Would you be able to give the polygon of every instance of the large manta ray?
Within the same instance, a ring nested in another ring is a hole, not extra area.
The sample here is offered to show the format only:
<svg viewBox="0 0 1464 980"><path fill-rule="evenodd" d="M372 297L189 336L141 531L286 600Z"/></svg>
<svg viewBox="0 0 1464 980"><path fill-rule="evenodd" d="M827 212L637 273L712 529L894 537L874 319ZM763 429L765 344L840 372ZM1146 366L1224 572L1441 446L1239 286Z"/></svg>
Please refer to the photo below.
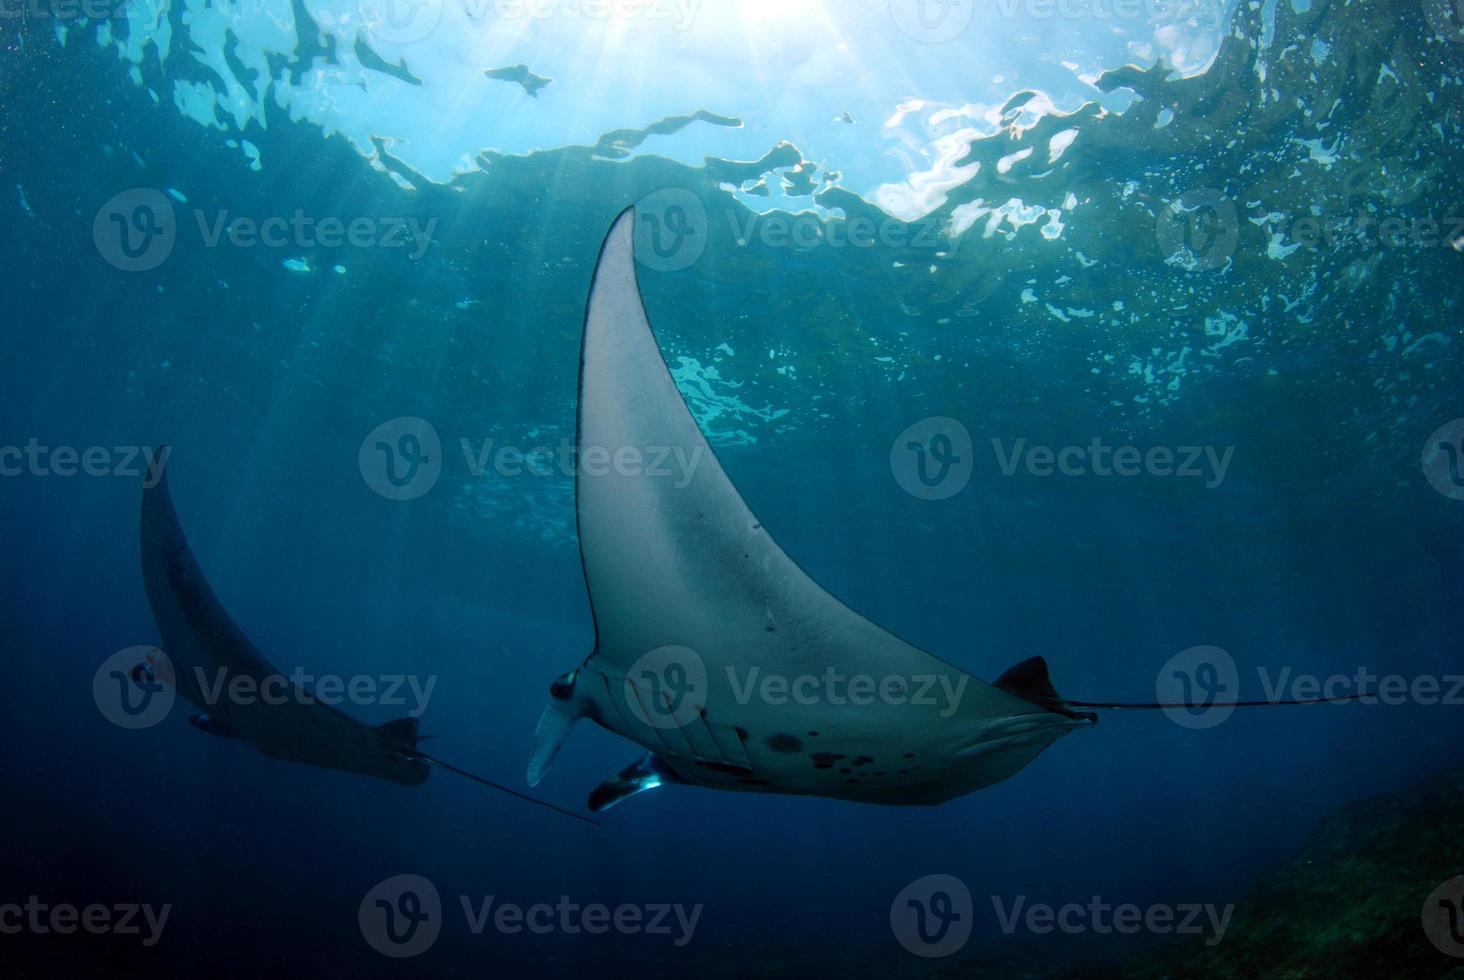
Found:
<svg viewBox="0 0 1464 980"><path fill-rule="evenodd" d="M727 790L818 796L889 805L935 805L1010 778L1066 733L1095 724L1096 714L1075 709L1180 708L1185 705L1080 702L1058 697L1041 657L1018 663L991 685L903 641L853 611L813 581L774 541L725 474L674 383L648 322L636 277L634 208L619 215L603 244L590 292L584 326L579 386L576 498L580 550L596 633L594 649L580 667L555 680L537 730L527 781L537 786L575 722L586 717L650 751L590 794L589 807L596 811L668 782ZM829 696L830 688L795 704L799 682L807 695L828 677L865 678L880 685L877 697ZM1358 697L1232 703L1230 707L1357 701ZM608 460L678 460L676 473L646 465L606 465ZM769 674L787 686L768 691L758 679Z"/></svg>
<svg viewBox="0 0 1464 980"><path fill-rule="evenodd" d="M1019 665L990 685L894 636L851 610L813 581L775 542L730 482L678 391L648 324L636 277L634 209L617 218L602 248L588 302L579 383L577 509L580 549L596 632L595 648L581 666L553 683L527 776L537 786L574 722L585 717L647 748L651 753L593 791L589 806L596 811L665 781L752 792L811 795L882 804L937 804L1012 777L1061 736L1094 723L1095 716L1070 710L1057 698L1040 658ZM890 679L902 697L821 700L815 705L774 702L746 685L766 673L788 678L833 676ZM590 459L612 459L627 448L647 460L659 457L697 463L669 477L646 467L602 467L590 475ZM959 698L918 697L920 689L959 693Z"/></svg>

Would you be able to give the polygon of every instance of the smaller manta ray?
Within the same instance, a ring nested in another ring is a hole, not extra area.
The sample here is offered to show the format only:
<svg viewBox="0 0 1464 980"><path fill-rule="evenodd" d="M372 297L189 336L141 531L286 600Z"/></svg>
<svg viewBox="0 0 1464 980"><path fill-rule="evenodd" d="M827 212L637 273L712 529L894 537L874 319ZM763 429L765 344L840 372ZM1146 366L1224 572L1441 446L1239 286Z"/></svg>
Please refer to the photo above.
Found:
<svg viewBox="0 0 1464 980"><path fill-rule="evenodd" d="M188 720L195 728L216 736L242 740L269 757L376 778L411 787L425 782L434 765L518 798L594 824L593 820L471 774L419 751L418 717L406 717L378 726L365 724L291 686L288 695L231 699L227 694L211 698L205 695L205 683L224 693L234 678L247 677L259 692L289 681L262 656L234 622L210 586L190 548L176 514L165 473L144 491L141 518L141 563L145 588L166 656L151 654L129 672L135 684L163 683L201 710Z"/></svg>
<svg viewBox="0 0 1464 980"><path fill-rule="evenodd" d="M681 396L651 332L636 277L634 208L619 216L604 242L591 286L583 332L578 407L576 502L580 550L596 636L589 658L552 684L527 772L529 785L538 785L574 724L585 717L649 750L648 754L592 791L588 802L594 812L668 782L727 790L828 797L870 804L935 805L1008 779L1067 733L1095 725L1097 714L1077 708L1161 708L1167 705L1076 702L1058 697L1041 657L1015 665L991 685L910 645L848 608L811 579L775 542L732 485ZM758 673L794 680L829 676L882 678L895 684L888 698L770 698L755 689ZM669 476L664 468L596 465L628 451L691 463Z"/></svg>
<svg viewBox="0 0 1464 980"><path fill-rule="evenodd" d="M521 64L507 67L492 69L485 69L483 73L490 79L517 83L521 85L529 97L538 98L538 92L552 82L553 78L539 75L530 70L527 65Z"/></svg>

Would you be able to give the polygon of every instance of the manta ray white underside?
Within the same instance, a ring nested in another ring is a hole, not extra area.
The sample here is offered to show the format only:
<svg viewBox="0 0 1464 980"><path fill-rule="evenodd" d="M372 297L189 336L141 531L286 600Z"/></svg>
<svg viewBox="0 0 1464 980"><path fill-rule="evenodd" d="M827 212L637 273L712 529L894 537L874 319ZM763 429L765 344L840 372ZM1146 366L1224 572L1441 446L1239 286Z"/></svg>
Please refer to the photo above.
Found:
<svg viewBox="0 0 1464 980"><path fill-rule="evenodd" d="M912 646L852 611L811 579L772 539L727 477L677 389L651 330L639 291L634 253L634 209L617 218L602 248L587 306L579 387L577 509L581 554L596 632L595 649L581 666L553 683L527 775L537 786L574 722L586 717L648 749L650 753L591 793L590 808L601 810L632 794L669 782L732 790L822 796L880 804L934 805L1007 779L1071 729L1093 725L1093 716L1068 710L1055 695L1042 660L1026 661L992 686ZM824 677L870 677L882 686L874 697L830 696ZM773 696L751 681L771 675L793 684L805 677L804 697ZM674 476L655 466L590 465L618 458L679 460ZM941 696L919 697L918 686Z"/></svg>

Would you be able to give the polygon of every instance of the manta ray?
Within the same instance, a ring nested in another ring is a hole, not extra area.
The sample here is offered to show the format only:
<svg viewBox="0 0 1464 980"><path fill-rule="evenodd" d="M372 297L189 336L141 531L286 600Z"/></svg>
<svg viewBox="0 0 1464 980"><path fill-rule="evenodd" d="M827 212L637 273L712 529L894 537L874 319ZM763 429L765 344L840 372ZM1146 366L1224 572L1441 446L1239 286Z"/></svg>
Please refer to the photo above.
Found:
<svg viewBox="0 0 1464 980"><path fill-rule="evenodd" d="M555 680L538 726L526 779L537 787L576 721L586 718L648 750L645 755L593 790L587 803L593 812L667 783L734 791L826 797L869 804L936 805L998 783L1021 771L1057 740L1096 723L1095 709L1183 707L1179 705L1079 702L1059 698L1042 657L1027 659L989 684L893 635L852 610L815 582L774 540L732 484L676 387L650 326L636 277L634 207L618 216L602 246L586 306L579 378L576 499L579 546L595 632L592 651L580 666ZM755 680L770 673L796 687L798 678L865 677L881 682L880 698L821 697L794 703L787 687L775 698ZM698 464L671 477L648 466L606 466L604 460L694 460Z"/></svg>
<svg viewBox="0 0 1464 980"><path fill-rule="evenodd" d="M141 564L145 590L162 641L162 656L156 650L131 669L131 678L138 686L163 684L201 710L188 720L197 729L222 738L240 739L268 757L415 786L426 781L432 767L444 769L515 797L589 823L594 821L445 763L419 750L419 718L411 715L375 727L359 721L294 685L262 656L230 616L205 577L180 524L169 489L168 470L144 487L141 517ZM248 680L252 693L246 698L221 694L239 677ZM269 699L258 695L263 689L275 692Z"/></svg>

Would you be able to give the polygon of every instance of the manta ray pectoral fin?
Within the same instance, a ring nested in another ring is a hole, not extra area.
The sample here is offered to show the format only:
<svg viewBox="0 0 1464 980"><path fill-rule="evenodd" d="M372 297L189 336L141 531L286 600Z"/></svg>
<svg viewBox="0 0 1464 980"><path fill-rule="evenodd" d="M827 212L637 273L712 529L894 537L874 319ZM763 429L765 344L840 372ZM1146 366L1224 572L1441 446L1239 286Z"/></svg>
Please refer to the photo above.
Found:
<svg viewBox="0 0 1464 980"><path fill-rule="evenodd" d="M658 757L653 754L648 754L612 778L600 784L590 795L588 802L589 809L593 812L603 811L630 797L668 783L681 782L678 776Z"/></svg>
<svg viewBox="0 0 1464 980"><path fill-rule="evenodd" d="M996 688L1028 701L1048 711L1075 719L1096 722L1097 715L1090 712L1077 712L1070 709L1052 685L1046 660L1040 656L1028 659L1008 669L994 684Z"/></svg>

